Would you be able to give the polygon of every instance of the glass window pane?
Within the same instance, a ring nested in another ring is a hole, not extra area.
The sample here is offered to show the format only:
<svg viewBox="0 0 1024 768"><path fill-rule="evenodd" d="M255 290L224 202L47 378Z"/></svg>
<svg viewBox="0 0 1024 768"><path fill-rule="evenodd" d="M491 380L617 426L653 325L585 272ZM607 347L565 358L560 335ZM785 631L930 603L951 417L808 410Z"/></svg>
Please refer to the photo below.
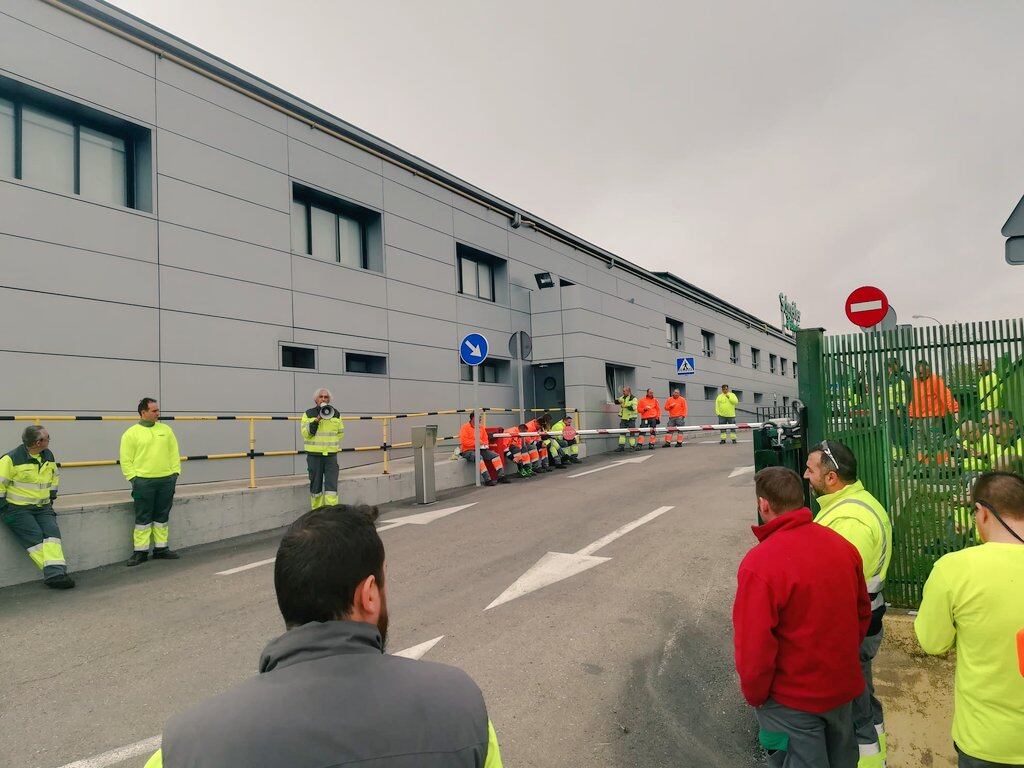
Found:
<svg viewBox="0 0 1024 768"><path fill-rule="evenodd" d="M494 300L492 276L492 269L490 265L482 262L478 263L479 287L478 297L492 301Z"/></svg>
<svg viewBox="0 0 1024 768"><path fill-rule="evenodd" d="M460 377L462 381L469 382L473 381L473 372L471 367L463 363L460 363Z"/></svg>
<svg viewBox="0 0 1024 768"><path fill-rule="evenodd" d="M127 205L126 148L124 139L82 127L79 132L80 138L80 194L88 199L110 204L123 206Z"/></svg>
<svg viewBox="0 0 1024 768"><path fill-rule="evenodd" d="M22 179L61 192L74 193L74 132L73 123L26 107L22 111Z"/></svg>
<svg viewBox="0 0 1024 768"><path fill-rule="evenodd" d="M331 261L338 261L336 216L333 212L311 205L312 256Z"/></svg>
<svg viewBox="0 0 1024 768"><path fill-rule="evenodd" d="M306 203L301 201L293 200L291 204L291 226L292 250L298 253L309 254L309 243L307 226L306 207Z"/></svg>
<svg viewBox="0 0 1024 768"><path fill-rule="evenodd" d="M477 278L477 267L476 262L465 258L461 258L460 263L462 293L474 296L478 295Z"/></svg>
<svg viewBox="0 0 1024 768"><path fill-rule="evenodd" d="M12 102L0 98L0 176L7 177L15 177L15 135L14 106Z"/></svg>
<svg viewBox="0 0 1024 768"><path fill-rule="evenodd" d="M339 214L338 221L340 252L340 260L342 264L355 267L363 267L362 225L354 219Z"/></svg>

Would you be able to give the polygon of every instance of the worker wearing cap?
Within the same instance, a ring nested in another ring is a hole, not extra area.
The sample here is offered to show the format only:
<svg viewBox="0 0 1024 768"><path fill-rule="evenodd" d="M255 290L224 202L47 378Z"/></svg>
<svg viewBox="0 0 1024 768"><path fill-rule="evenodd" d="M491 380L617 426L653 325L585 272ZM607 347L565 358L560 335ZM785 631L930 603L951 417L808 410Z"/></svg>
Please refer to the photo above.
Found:
<svg viewBox="0 0 1024 768"><path fill-rule="evenodd" d="M334 408L332 415L326 418L321 415L321 408L331 403L332 393L323 387L314 392L314 406L303 413L300 423L300 429L303 440L303 449L306 455L310 494L310 503L311 509L339 504L338 482L340 470L337 457L344 435L344 424L338 411Z"/></svg>
<svg viewBox="0 0 1024 768"><path fill-rule="evenodd" d="M685 426L685 421L688 411L688 407L686 399L681 395L680 390L676 388L664 404L665 411L668 417L668 427L681 427ZM683 433L678 431L674 433L675 435L675 446L678 447L682 445L684 441ZM666 432L664 440L665 447L670 446L672 438L672 432Z"/></svg>
<svg viewBox="0 0 1024 768"><path fill-rule="evenodd" d="M566 414L562 419L557 422L551 427L551 431L557 435L554 439L557 440L561 454L570 462L576 464L582 463L578 457L579 449L579 441L576 435L576 431L571 414Z"/></svg>
<svg viewBox="0 0 1024 768"><path fill-rule="evenodd" d="M649 441L649 450L654 450L657 446L656 430L660 423L661 412L659 403L652 389L647 389L645 397L639 400L637 406L641 427L650 428ZM645 436L642 431L637 438L641 450L645 441Z"/></svg>

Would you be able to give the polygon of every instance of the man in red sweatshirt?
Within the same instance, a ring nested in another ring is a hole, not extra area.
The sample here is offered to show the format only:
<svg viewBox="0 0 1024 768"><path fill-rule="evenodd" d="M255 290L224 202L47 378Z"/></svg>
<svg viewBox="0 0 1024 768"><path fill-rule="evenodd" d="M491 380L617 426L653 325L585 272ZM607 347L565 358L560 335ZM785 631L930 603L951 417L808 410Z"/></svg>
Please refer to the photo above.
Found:
<svg viewBox="0 0 1024 768"><path fill-rule="evenodd" d="M754 477L759 514L765 523L752 529L759 542L740 563L733 615L736 665L744 697L755 710L760 728L759 741L769 753L769 765L787 768L857 768L859 755L852 724L851 703L866 687L859 664L859 646L869 627L871 612L861 560L856 548L834 531L812 523L812 514L804 504L802 480L794 471L781 467L768 467Z"/></svg>

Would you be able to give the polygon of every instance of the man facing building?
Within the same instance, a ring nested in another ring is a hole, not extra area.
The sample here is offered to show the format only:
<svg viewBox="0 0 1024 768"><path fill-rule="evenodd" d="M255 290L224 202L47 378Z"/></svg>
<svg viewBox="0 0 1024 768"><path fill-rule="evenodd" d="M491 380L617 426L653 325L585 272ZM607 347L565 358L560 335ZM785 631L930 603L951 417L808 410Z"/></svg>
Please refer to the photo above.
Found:
<svg viewBox="0 0 1024 768"><path fill-rule="evenodd" d="M664 405L665 411L668 416L668 427L680 427L685 426L685 421L688 411L688 407L686 399L682 396L678 388L673 390L672 395L665 401ZM683 432L675 432L675 445L678 447L682 445L684 441ZM664 441L664 445L667 447L671 444L673 432L666 432Z"/></svg>
<svg viewBox="0 0 1024 768"><path fill-rule="evenodd" d="M885 737L882 705L874 694L872 662L879 649L883 636L882 622L885 611L884 582L892 555L892 527L888 514L857 478L857 460L848 447L836 441L827 440L809 449L805 476L817 498L820 510L814 521L831 529L853 544L860 555L872 612L870 626L861 644L859 657L866 687L853 703L854 728L861 758L859 764L863 768L882 768L885 764Z"/></svg>
<svg viewBox="0 0 1024 768"><path fill-rule="evenodd" d="M53 505L58 492L59 472L54 456L49 449L49 432L41 426L29 426L22 433L22 445L0 457L0 518L10 529L26 549L30 558L42 572L44 583L47 587L58 589L74 588L75 583L68 574L59 530Z"/></svg>
<svg viewBox="0 0 1024 768"><path fill-rule="evenodd" d="M759 741L769 753L769 765L791 768L855 768L859 759L854 735L851 702L865 687L856 652L872 617L862 575L862 565L856 549L836 533L812 522L812 514L805 505L800 477L787 467L768 467L754 477L758 508L763 524L752 529L759 542L743 559L737 575L737 591L733 611L735 658L743 695L755 711L760 727Z"/></svg>
<svg viewBox="0 0 1024 768"><path fill-rule="evenodd" d="M154 559L178 559L179 555L169 548L169 516L180 471L180 457L178 443L173 431L168 425L159 422L160 411L158 401L145 396L138 404L139 421L123 433L120 444L120 463L123 475L131 484L135 515L133 538L134 553L125 565L132 567L147 561L152 541Z"/></svg>
<svg viewBox="0 0 1024 768"><path fill-rule="evenodd" d="M314 392L314 406L303 413L300 424L300 429L303 439L303 449L306 455L310 489L310 505L313 510L320 507L337 505L339 501L338 489L339 467L337 457L344 435L344 423L339 412L332 407L327 415L321 416L322 406L330 406L332 397L329 390L322 388Z"/></svg>
<svg viewBox="0 0 1024 768"><path fill-rule="evenodd" d="M273 583L286 632L268 644L261 656L258 675L169 719L163 731L161 749L147 762L147 768L322 768L329 766L395 768L502 768L500 751L482 693L467 673L447 665L384 654L389 620L384 546L374 526L377 509L330 507L309 511L290 526L277 551Z"/></svg>
<svg viewBox="0 0 1024 768"><path fill-rule="evenodd" d="M721 393L716 397L715 406L715 413L719 420L718 424L735 424L736 408L738 404L738 398L734 393L730 391L729 385L723 384L721 387ZM728 430L730 435L732 444L737 444L737 438L735 429ZM726 429L720 430L720 444L726 444Z"/></svg>
<svg viewBox="0 0 1024 768"><path fill-rule="evenodd" d="M936 562L925 585L922 600L914 626L921 648L929 654L943 654L956 646L955 694L952 733L961 768L980 768L984 766L1024 766L1024 558L1024 478L1004 471L981 474L974 486L972 498L977 529L984 544L944 555Z"/></svg>

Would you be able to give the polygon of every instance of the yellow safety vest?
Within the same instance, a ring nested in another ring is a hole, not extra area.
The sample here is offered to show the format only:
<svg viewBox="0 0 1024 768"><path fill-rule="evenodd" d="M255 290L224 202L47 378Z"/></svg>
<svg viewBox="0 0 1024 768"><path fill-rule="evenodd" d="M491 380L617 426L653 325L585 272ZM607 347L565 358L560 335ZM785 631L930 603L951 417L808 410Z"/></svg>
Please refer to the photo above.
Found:
<svg viewBox="0 0 1024 768"><path fill-rule="evenodd" d="M124 432L120 445L120 462L123 475L129 481L136 477L147 478L163 478L180 473L180 456L178 443L172 429L166 424L159 422L152 424L140 421Z"/></svg>
<svg viewBox="0 0 1024 768"><path fill-rule="evenodd" d="M727 394L723 392L717 396L715 403L715 412L717 416L724 417L735 417L738 398L732 391Z"/></svg>
<svg viewBox="0 0 1024 768"><path fill-rule="evenodd" d="M301 421L300 430L304 441L303 449L307 454L326 455L338 453L344 435L344 424L339 414L329 419L323 419L316 425L315 432L311 431L311 427L319 413L319 408L315 407L304 412Z"/></svg>
<svg viewBox="0 0 1024 768"><path fill-rule="evenodd" d="M59 471L52 453L47 449L33 457L23 445L0 457L0 510L3 506L10 505L24 507L44 507L50 504L52 498L56 496L59 482Z"/></svg>
<svg viewBox="0 0 1024 768"><path fill-rule="evenodd" d="M979 408L983 411L990 411L998 409L1001 403L1001 395L999 387L999 378L994 372L981 377L978 384L979 402Z"/></svg>
<svg viewBox="0 0 1024 768"><path fill-rule="evenodd" d="M620 411L619 415L621 420L628 420L638 417L637 405L639 400L634 396L631 397L621 397L615 401L620 404Z"/></svg>

